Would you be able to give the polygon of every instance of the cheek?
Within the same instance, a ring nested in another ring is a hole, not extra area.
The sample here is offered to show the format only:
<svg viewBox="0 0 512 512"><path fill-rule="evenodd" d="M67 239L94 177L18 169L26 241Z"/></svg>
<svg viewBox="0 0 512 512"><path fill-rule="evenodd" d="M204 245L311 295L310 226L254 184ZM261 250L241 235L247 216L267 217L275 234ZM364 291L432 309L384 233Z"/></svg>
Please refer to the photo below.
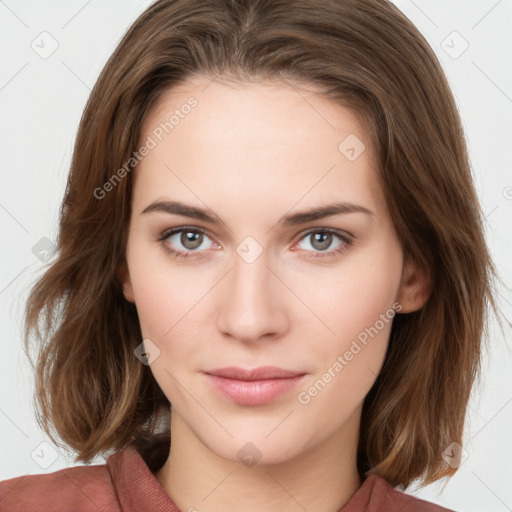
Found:
<svg viewBox="0 0 512 512"><path fill-rule="evenodd" d="M164 248L136 242L134 237L132 245L129 244L127 253L129 265L130 277L139 319L143 336L152 339L163 341L174 333L174 329L178 329L181 319L186 320L187 312L197 304L205 293L204 286L200 284L198 275L189 268L179 266L171 260L172 256L166 254Z"/></svg>
<svg viewBox="0 0 512 512"><path fill-rule="evenodd" d="M157 275L150 273L145 273L134 285L136 305L142 332L145 337L152 338L161 342L171 338L180 329L180 325L186 322L187 314L201 298L193 292L194 288L190 280L186 280Z"/></svg>
<svg viewBox="0 0 512 512"><path fill-rule="evenodd" d="M297 400L308 412L323 429L327 429L346 420L349 414L359 406L373 385L384 363L394 316L397 312L393 307L394 299L392 286L377 286L374 281L364 278L353 284L344 279L344 288L326 290L330 299L324 303L322 319L333 332L324 329L322 336L316 336L308 348L310 361L314 361L314 373L301 389ZM360 285L365 283L374 285L372 289L362 289Z"/></svg>
<svg viewBox="0 0 512 512"><path fill-rule="evenodd" d="M327 279L327 273L321 287L312 288L310 280L302 278L304 296L315 304L315 312L322 321L315 336L309 338L323 341L309 345L310 360L315 361L316 372L302 389L303 394L298 399L299 403L310 406L321 415L321 409L337 403L341 407L333 409L333 413L340 421L346 412L360 404L372 386L382 367L387 349L393 320L396 313L395 299L401 276L402 263L399 245L392 248L388 245L388 250L381 258L376 257L378 251L359 252L357 259L346 260L345 264L336 279ZM306 330L307 322L303 321L303 326Z"/></svg>
<svg viewBox="0 0 512 512"><path fill-rule="evenodd" d="M362 251L352 258L348 258L334 271L330 269L323 269L314 280L305 273L295 275L296 292L310 308L313 314L308 316L309 323L326 341L332 339L334 343L325 343L324 347L334 347L341 349L358 335L377 323L377 329L389 332L382 324L381 315L387 315L386 320L394 317L393 305L397 294L401 277L402 264L400 251L395 248L389 250L385 257L376 258L377 251ZM386 321L385 327L392 322ZM304 317L303 326L307 323Z"/></svg>

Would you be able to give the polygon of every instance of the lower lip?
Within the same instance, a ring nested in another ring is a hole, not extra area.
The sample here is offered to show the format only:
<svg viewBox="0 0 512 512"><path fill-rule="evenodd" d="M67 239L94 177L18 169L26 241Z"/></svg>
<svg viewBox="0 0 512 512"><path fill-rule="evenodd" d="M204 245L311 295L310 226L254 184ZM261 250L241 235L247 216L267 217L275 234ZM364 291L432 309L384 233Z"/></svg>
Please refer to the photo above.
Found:
<svg viewBox="0 0 512 512"><path fill-rule="evenodd" d="M206 374L213 387L219 392L226 397L241 405L262 405L270 402L279 396L291 390L303 379L304 375L300 375L295 377L258 380L251 381L232 379L209 374Z"/></svg>

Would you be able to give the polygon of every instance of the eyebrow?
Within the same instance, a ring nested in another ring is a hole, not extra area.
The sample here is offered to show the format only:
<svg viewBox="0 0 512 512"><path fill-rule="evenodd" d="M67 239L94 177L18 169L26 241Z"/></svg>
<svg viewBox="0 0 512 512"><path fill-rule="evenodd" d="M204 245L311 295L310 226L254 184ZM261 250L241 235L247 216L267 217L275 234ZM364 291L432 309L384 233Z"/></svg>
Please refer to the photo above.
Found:
<svg viewBox="0 0 512 512"><path fill-rule="evenodd" d="M283 216L280 220L279 223L285 226L290 226L303 224L308 222L342 214L355 213L362 213L372 216L376 216L372 211L362 206L348 202L336 202L323 206L301 211ZM200 208L176 201L167 201L159 200L152 203L143 210L141 214L156 212L178 215L200 220L215 225L225 224L212 210Z"/></svg>

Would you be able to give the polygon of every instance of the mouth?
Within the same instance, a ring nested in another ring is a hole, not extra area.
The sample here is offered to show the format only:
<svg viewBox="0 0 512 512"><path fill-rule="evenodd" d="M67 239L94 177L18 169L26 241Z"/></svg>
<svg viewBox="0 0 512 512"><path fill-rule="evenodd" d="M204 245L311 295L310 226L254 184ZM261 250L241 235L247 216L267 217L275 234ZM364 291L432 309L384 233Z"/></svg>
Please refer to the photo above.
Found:
<svg viewBox="0 0 512 512"><path fill-rule="evenodd" d="M216 392L240 405L246 405L250 406L267 404L297 386L307 373L293 371L280 368L267 366L253 369L246 369L238 367L229 367L211 370L204 372L213 388Z"/></svg>

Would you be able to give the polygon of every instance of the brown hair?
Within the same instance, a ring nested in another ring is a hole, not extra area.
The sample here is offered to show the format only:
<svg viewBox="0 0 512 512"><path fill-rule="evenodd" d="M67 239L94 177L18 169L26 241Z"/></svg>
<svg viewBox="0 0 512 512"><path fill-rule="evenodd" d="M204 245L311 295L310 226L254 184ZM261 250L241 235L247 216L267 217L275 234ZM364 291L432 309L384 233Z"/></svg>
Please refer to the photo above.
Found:
<svg viewBox="0 0 512 512"><path fill-rule="evenodd" d="M52 438L58 437L78 453L76 460L89 461L93 456L150 438L158 431L159 413L170 406L149 370L133 355L142 338L135 306L123 297L118 271L124 261L134 175L128 171L102 200L95 193L130 159L139 141L142 121L164 92L194 76L240 80L279 79L314 85L330 99L356 111L365 121L374 147L387 204L406 258L426 268L433 284L430 298L419 311L395 316L384 366L364 403L358 452L358 469L363 479L375 472L394 485L408 486L413 479L422 477L425 484L457 472L440 457L444 449L454 441L461 444L466 410L472 386L480 370L481 342L486 331L490 304L496 312L492 286L496 273L485 242L481 212L472 179L462 127L452 94L435 54L417 29L394 5L385 0L157 0L131 26L101 72L81 119L60 217L56 258L31 290L25 317L25 346L28 354L32 333L37 340L36 393L39 423Z"/></svg>

